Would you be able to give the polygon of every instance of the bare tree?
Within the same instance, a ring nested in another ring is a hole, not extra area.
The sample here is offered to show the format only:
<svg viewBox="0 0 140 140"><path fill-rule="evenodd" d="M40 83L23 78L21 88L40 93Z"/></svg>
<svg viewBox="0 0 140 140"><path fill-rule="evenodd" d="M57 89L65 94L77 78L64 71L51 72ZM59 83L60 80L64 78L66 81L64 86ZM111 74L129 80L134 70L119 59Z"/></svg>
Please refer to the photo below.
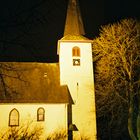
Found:
<svg viewBox="0 0 140 140"><path fill-rule="evenodd" d="M114 114L114 109L119 111L119 110L123 109L123 105L125 104L125 109L128 108L128 128L129 134L132 140L136 140L140 139L140 33L140 24L138 20L132 19L125 19L120 22L111 25L107 25L101 28L101 32L99 37L94 40L93 50L94 60L96 63L96 72L95 76L96 84L96 90L97 96L101 96L103 101L96 101L100 107L96 109L103 111L101 112L108 110L113 111L113 116L119 114Z"/></svg>
<svg viewBox="0 0 140 140"><path fill-rule="evenodd" d="M7 140L39 140L43 132L43 128L40 126L32 126L33 121L28 122L27 124L23 124L23 125L16 127L18 126L13 127L9 127L8 129L3 132L2 130L0 134L0 139Z"/></svg>
<svg viewBox="0 0 140 140"><path fill-rule="evenodd" d="M24 71L27 71L27 69L22 67L21 65L20 67L20 63L10 62L0 62L0 96L2 96L2 98L10 97L13 98L11 97L16 95L14 94L18 94L17 91L12 82L14 79L14 81L23 82L24 84L28 84L30 82L25 79L26 77L24 75Z"/></svg>

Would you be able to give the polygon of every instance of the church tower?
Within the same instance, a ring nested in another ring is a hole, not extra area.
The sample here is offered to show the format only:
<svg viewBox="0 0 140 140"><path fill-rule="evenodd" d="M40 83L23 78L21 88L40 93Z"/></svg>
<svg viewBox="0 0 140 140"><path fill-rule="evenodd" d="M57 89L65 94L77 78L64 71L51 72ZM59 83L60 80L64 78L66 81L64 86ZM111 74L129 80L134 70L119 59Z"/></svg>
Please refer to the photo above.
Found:
<svg viewBox="0 0 140 140"><path fill-rule="evenodd" d="M69 124L68 128L71 132L72 130L73 139L80 140L81 138L86 139L92 140L96 140L96 118L95 101L94 80L93 68L92 57L92 41L82 36L84 33L84 29L80 11L79 6L78 0L69 0L66 19L64 33L64 37L58 41L58 50L60 69L60 81L61 85L67 85L68 87L74 103L72 106L71 111L72 109L71 118L71 124ZM73 131L76 130L72 128L75 126L77 131ZM68 138L69 140L72 139L72 138Z"/></svg>

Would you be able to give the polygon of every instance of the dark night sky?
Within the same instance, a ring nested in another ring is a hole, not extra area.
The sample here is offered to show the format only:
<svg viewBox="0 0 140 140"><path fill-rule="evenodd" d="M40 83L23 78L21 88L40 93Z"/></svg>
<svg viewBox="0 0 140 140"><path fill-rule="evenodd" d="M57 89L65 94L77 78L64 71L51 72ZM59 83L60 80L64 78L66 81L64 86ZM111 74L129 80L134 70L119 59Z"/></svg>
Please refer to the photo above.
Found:
<svg viewBox="0 0 140 140"><path fill-rule="evenodd" d="M0 2L0 61L32 61L51 62L55 62L59 60L56 54L57 40L63 36L63 32L65 20L67 4L67 0L4 0ZM100 26L118 21L121 19L129 17L134 17L139 18L140 14L140 7L139 9L140 4L139 0L79 0L80 4L81 12L85 28L86 35L85 36L91 39L98 35Z"/></svg>

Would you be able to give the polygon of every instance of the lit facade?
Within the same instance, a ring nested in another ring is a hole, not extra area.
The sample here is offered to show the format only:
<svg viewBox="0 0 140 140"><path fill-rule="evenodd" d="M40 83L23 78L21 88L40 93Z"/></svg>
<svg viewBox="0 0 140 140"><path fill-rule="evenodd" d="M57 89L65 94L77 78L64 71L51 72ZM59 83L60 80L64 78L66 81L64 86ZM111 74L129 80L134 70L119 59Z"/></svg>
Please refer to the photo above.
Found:
<svg viewBox="0 0 140 140"><path fill-rule="evenodd" d="M96 138L96 117L95 102L94 81L93 77L94 77L93 73L92 56L92 42L89 40L78 39L70 40L66 40L67 38L66 36L65 39L59 40L59 53L60 73L60 81L61 85L68 85L74 104L72 106L72 123L76 125L78 130L79 131L73 131L73 137L77 139L79 139L83 135L91 140L95 140ZM75 48L75 45L79 50L78 54L80 55L73 56L73 48ZM72 38L76 38L76 36L73 36Z"/></svg>
<svg viewBox="0 0 140 140"><path fill-rule="evenodd" d="M58 47L57 52L59 56L59 63L49 64L51 63L26 63L10 62L8 63L4 62L3 64L15 66L18 68L21 67L20 73L22 81L18 80L15 78L10 78L11 76L15 77L16 73L8 71L4 71L6 75L10 75L10 77L4 77L5 82L13 89L15 90L17 94L4 95L4 91L0 88L1 91L0 96L0 131L3 132L8 129L12 127L17 127L24 126L30 122L32 127L43 127L43 132L41 140L45 139L47 136L59 130L64 130L67 136L65 139L72 140L74 139L79 140L83 137L92 140L96 140L96 117L95 100L94 83L94 79L92 57L92 41L82 36L84 32L83 24L81 18L80 12L77 0L70 0L67 13L65 28L64 33L64 37L58 41Z"/></svg>

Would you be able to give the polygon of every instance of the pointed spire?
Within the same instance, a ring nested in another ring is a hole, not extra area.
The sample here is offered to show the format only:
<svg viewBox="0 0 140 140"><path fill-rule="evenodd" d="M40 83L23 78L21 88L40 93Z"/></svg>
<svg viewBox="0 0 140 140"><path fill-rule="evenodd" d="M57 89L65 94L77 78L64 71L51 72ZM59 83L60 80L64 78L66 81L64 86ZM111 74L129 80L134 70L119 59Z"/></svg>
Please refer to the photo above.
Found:
<svg viewBox="0 0 140 140"><path fill-rule="evenodd" d="M78 0L69 0L68 6L66 19L64 32L64 36L69 35L84 35L85 32L84 31L83 22L81 16L79 5Z"/></svg>

